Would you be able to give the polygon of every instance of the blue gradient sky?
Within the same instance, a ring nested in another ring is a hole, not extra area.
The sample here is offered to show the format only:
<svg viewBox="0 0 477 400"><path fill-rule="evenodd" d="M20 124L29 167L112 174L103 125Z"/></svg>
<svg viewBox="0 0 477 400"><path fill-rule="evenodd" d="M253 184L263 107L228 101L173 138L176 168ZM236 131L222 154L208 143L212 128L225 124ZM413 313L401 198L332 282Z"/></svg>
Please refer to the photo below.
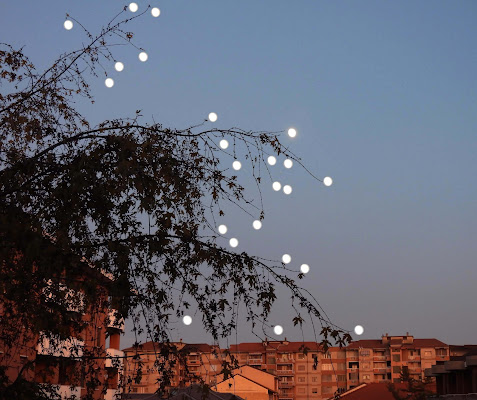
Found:
<svg viewBox="0 0 477 400"><path fill-rule="evenodd" d="M199 122L212 110L219 114L218 126L262 130L282 130L294 125L299 133L292 146L316 176L332 176L335 184L327 189L297 167L289 171L278 165L273 170L276 179L293 185L292 196L274 193L268 181L264 190L266 217L262 231L254 232L251 227L252 220L237 213L223 219L240 241L240 249L276 259L289 252L295 267L306 261L312 267L303 285L312 292L335 323L351 330L357 323L365 327L363 338L378 338L382 333L403 334L408 331L418 337L435 337L450 344L477 343L476 291L477 271L477 3L473 1L385 1L335 2L313 1L165 1L137 2L142 10L148 3L162 10L158 20L148 16L130 26L137 43L149 53L148 63L140 63L133 48L118 49L117 58L124 62L126 71L119 73L107 66L116 83L111 90L104 86L104 77L92 80L96 102L94 106L80 105L93 122L132 114L140 108L145 116L170 126L183 127ZM55 0L38 2L11 0L0 3L0 41L22 47L39 68L48 66L60 52L78 47L86 39L77 26L70 32L62 27L67 11L95 33L128 2ZM301 340L287 314L288 294L280 292L278 303L280 311L272 315L272 322L283 324L288 340ZM177 323L175 334L187 341L207 341L196 318L189 328ZM238 332L237 341L255 340L245 327ZM130 334L122 343L131 344ZM311 339L309 329L304 336Z"/></svg>

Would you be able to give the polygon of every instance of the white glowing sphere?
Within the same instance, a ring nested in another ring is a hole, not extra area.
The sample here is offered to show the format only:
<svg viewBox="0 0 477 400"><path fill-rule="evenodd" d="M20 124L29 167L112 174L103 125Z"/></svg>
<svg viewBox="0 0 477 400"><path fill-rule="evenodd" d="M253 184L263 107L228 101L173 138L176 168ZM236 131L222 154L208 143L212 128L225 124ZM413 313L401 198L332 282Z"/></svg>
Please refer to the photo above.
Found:
<svg viewBox="0 0 477 400"><path fill-rule="evenodd" d="M267 160L269 165L273 166L274 165L275 165L277 160L276 159L274 156L269 156Z"/></svg>
<svg viewBox="0 0 477 400"><path fill-rule="evenodd" d="M124 64L121 62L117 62L116 61L115 66L116 71L120 72L123 71L124 67Z"/></svg>
<svg viewBox="0 0 477 400"><path fill-rule="evenodd" d="M253 227L256 231L257 230L261 229L262 225L261 221L257 220L256 220L254 221L253 222Z"/></svg>
<svg viewBox="0 0 477 400"><path fill-rule="evenodd" d="M234 248L237 247L239 243L237 239L235 238L231 238L229 242L230 246Z"/></svg>
<svg viewBox="0 0 477 400"><path fill-rule="evenodd" d="M226 234L227 230L227 226L222 224L222 226L221 224L218 228L219 233L222 234Z"/></svg>
<svg viewBox="0 0 477 400"><path fill-rule="evenodd" d="M289 137L293 138L295 137L297 133L296 129L292 128L290 128L289 127L288 132Z"/></svg>
<svg viewBox="0 0 477 400"><path fill-rule="evenodd" d="M274 328L274 333L277 335L281 335L283 333L283 329L282 326L278 325L277 324Z"/></svg>
<svg viewBox="0 0 477 400"><path fill-rule="evenodd" d="M281 189L281 185L280 182L276 181L277 182L273 182L272 186L275 191L279 191Z"/></svg>
<svg viewBox="0 0 477 400"><path fill-rule="evenodd" d="M215 112L211 112L210 114L209 112L208 119L209 121L213 122L217 121L218 117L216 113Z"/></svg>
<svg viewBox="0 0 477 400"><path fill-rule="evenodd" d="M105 81L105 83L106 87L110 88L114 86L114 80L111 78L107 78Z"/></svg>
<svg viewBox="0 0 477 400"><path fill-rule="evenodd" d="M160 9L156 7L155 7L151 9L151 15L154 17L159 17L160 13Z"/></svg>
<svg viewBox="0 0 477 400"><path fill-rule="evenodd" d="M300 268L300 271L304 274L308 273L310 269L309 265L305 264L302 264Z"/></svg>
<svg viewBox="0 0 477 400"><path fill-rule="evenodd" d="M357 325L356 327L355 325L354 332L358 335L362 335L364 333L364 329L361 325Z"/></svg>
<svg viewBox="0 0 477 400"><path fill-rule="evenodd" d="M145 52L140 52L138 56L140 61L144 62L147 61L148 57L147 53Z"/></svg>
<svg viewBox="0 0 477 400"><path fill-rule="evenodd" d="M292 168L293 164L293 161L289 159L285 159L287 160L284 160L284 164L285 168L290 169L288 168Z"/></svg>
<svg viewBox="0 0 477 400"><path fill-rule="evenodd" d="M242 165L241 165L240 161L237 161L237 160L233 162L232 165L233 169L236 170L240 170Z"/></svg>
<svg viewBox="0 0 477 400"><path fill-rule="evenodd" d="M71 30L73 27L73 22L70 20L66 20L64 23L64 28L67 30Z"/></svg>
<svg viewBox="0 0 477 400"><path fill-rule="evenodd" d="M219 143L220 147L223 149L227 149L229 145L228 141L224 139L222 139Z"/></svg>
<svg viewBox="0 0 477 400"><path fill-rule="evenodd" d="M189 315L185 315L183 318L183 323L186 325L190 325L192 323L192 319Z"/></svg>
<svg viewBox="0 0 477 400"><path fill-rule="evenodd" d="M291 256L288 254L284 254L282 257L282 259L283 263L287 264L291 262Z"/></svg>
<svg viewBox="0 0 477 400"><path fill-rule="evenodd" d="M285 185L283 188L283 192L287 195L291 194L292 192L292 187L289 185Z"/></svg>
<svg viewBox="0 0 477 400"><path fill-rule="evenodd" d="M331 177L325 177L323 180L324 185L329 187L330 186L332 185L333 181Z"/></svg>
<svg viewBox="0 0 477 400"><path fill-rule="evenodd" d="M133 2L129 4L129 10L132 12L136 12L138 9L138 5L134 2Z"/></svg>

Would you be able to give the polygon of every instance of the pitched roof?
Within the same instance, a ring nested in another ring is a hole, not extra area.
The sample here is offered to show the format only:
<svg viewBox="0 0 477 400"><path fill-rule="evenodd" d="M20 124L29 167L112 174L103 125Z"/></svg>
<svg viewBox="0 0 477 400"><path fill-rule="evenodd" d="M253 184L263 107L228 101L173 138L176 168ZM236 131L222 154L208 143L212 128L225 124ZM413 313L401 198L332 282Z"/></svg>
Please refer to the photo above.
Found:
<svg viewBox="0 0 477 400"><path fill-rule="evenodd" d="M359 340L349 344L346 348L347 349L371 348L381 348L385 349L387 346L380 341L382 340Z"/></svg>
<svg viewBox="0 0 477 400"><path fill-rule="evenodd" d="M175 345L178 349L183 350L186 352L194 352L209 353L213 350L213 346L204 343L194 344L187 344L180 342L172 342L168 343L172 346ZM159 349L164 343L149 341L138 345L138 351L154 351ZM135 351L135 347L133 346L128 348L123 349L123 351Z"/></svg>
<svg viewBox="0 0 477 400"><path fill-rule="evenodd" d="M199 385L191 385L191 386L184 388L174 390L171 397L167 400L202 400L204 393ZM242 398L231 393L223 393L209 390L205 399L212 400L243 400Z"/></svg>
<svg viewBox="0 0 477 400"><path fill-rule="evenodd" d="M346 392L341 394L341 399L346 400L395 400L392 394L387 387L387 383L371 383L369 384L363 384L357 387ZM404 389L407 385L400 383L394 385L398 389Z"/></svg>
<svg viewBox="0 0 477 400"><path fill-rule="evenodd" d="M253 353L254 352L261 353L266 350L271 351L269 350L280 352L301 352L305 347L310 351L320 351L321 347L319 343L315 342L292 342L284 341L278 342L267 342L241 343L234 345L229 346L232 353L243 352Z"/></svg>
<svg viewBox="0 0 477 400"><path fill-rule="evenodd" d="M406 344L402 344L402 348L429 348L444 347L448 347L448 345L439 340L432 338L427 339L414 339L412 343ZM384 349L388 347L387 344L383 344L380 340L360 340L353 342L346 347L346 349L356 349L361 348L380 349ZM391 339L391 345L401 344L402 343L400 339Z"/></svg>

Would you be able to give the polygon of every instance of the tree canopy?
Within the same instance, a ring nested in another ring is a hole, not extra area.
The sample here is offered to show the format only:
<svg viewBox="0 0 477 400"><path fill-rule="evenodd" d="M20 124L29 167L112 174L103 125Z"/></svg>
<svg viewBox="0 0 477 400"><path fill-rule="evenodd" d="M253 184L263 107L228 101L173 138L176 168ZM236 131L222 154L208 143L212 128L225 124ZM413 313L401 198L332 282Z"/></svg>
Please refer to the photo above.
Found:
<svg viewBox="0 0 477 400"><path fill-rule="evenodd" d="M280 142L280 132L249 131L238 128L220 129L205 121L183 129L166 127L158 123L145 121L139 109L129 117L105 120L94 127L77 109L76 100L94 101L90 80L101 73L104 65L115 61L111 45L117 38L132 47L133 34L124 30L131 19L118 16L96 35L84 30L89 42L79 49L59 56L48 69L39 73L23 51L5 44L0 47L0 261L1 340L6 346L15 347L20 334L45 332L66 337L83 323L70 313L67 292L60 286L83 292L85 307L92 307L100 297L99 273L108 277L104 284L122 317L131 318L138 333L144 329L151 340L164 343L170 342L169 324L191 308L200 312L204 326L214 341L230 335L236 327L238 304L244 305L251 328L267 323L278 285L288 288L295 312L294 325L301 325L307 317L320 321L323 348L333 344L343 345L350 341L349 334L332 324L311 294L296 283L303 275L279 262L271 262L245 252L239 253L221 246L215 218L223 215L231 203L241 212L264 216L263 202L250 200L236 174L221 162L221 157L236 158L236 154L243 154L258 190L269 177L266 156L284 154L301 165L300 159ZM45 301L45 291L54 292L55 303ZM3 379L1 392L14 384ZM218 145L224 138L231 146L225 149Z"/></svg>

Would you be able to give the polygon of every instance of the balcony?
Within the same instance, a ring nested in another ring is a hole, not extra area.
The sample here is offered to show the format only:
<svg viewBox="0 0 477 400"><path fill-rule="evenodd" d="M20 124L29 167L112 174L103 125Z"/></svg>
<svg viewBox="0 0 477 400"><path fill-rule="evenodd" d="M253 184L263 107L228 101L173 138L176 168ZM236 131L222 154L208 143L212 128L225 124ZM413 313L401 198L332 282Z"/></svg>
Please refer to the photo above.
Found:
<svg viewBox="0 0 477 400"><path fill-rule="evenodd" d="M357 356L350 356L346 358L347 360L354 361L358 361L359 359L359 357Z"/></svg>
<svg viewBox="0 0 477 400"><path fill-rule="evenodd" d="M376 373L380 374L384 374L388 371L387 370L386 368L373 368L373 372Z"/></svg>
<svg viewBox="0 0 477 400"><path fill-rule="evenodd" d="M279 364L290 364L294 363L294 360L290 359L282 358L277 358L276 363Z"/></svg>
<svg viewBox="0 0 477 400"><path fill-rule="evenodd" d="M119 400L121 397L121 391L118 389L108 389L105 395L104 400Z"/></svg>
<svg viewBox="0 0 477 400"><path fill-rule="evenodd" d="M124 325L124 318L117 318L118 313L117 310L112 309L109 311L108 318L109 323L108 321L107 327L110 328L118 329L123 333L125 332Z"/></svg>
<svg viewBox="0 0 477 400"><path fill-rule="evenodd" d="M123 364L124 352L120 350L109 348L107 350L106 348L107 356L107 357L105 361L105 367L108 368L117 368L121 370L123 369Z"/></svg>
<svg viewBox="0 0 477 400"><path fill-rule="evenodd" d="M248 361L249 364L257 365L261 365L262 363L262 358L249 358Z"/></svg>
<svg viewBox="0 0 477 400"><path fill-rule="evenodd" d="M277 375L282 376L289 376L294 375L294 371L292 370L278 370L277 368L276 373Z"/></svg>
<svg viewBox="0 0 477 400"><path fill-rule="evenodd" d="M386 361L386 358L388 357L384 356L373 356L373 360L376 361Z"/></svg>
<svg viewBox="0 0 477 400"><path fill-rule="evenodd" d="M408 361L415 362L417 362L421 360L421 357L419 356L409 356L408 359Z"/></svg>
<svg viewBox="0 0 477 400"><path fill-rule="evenodd" d="M187 365L198 365L196 366L200 365L200 359L188 359L187 361Z"/></svg>
<svg viewBox="0 0 477 400"><path fill-rule="evenodd" d="M293 380L289 380L291 381L279 381L278 383L278 387L281 388L287 388L291 387L295 385Z"/></svg>
<svg viewBox="0 0 477 400"><path fill-rule="evenodd" d="M40 355L47 355L57 357L82 357L83 355L84 341L78 340L77 338L71 337L63 340L53 335L50 337L45 337L43 332L40 336L39 342L37 346L37 353Z"/></svg>

